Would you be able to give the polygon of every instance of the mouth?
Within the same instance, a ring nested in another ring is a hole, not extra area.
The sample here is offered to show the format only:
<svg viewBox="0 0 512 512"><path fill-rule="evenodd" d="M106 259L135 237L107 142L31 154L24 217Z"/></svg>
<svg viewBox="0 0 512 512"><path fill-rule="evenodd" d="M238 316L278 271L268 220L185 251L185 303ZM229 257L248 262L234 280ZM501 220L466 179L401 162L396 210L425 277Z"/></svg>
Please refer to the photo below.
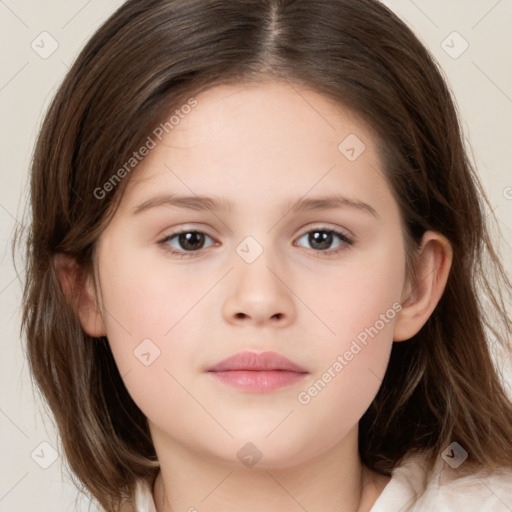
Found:
<svg viewBox="0 0 512 512"><path fill-rule="evenodd" d="M260 353L248 351L244 351L236 354L220 362L206 371L220 382L247 392L264 393L288 386L304 378L309 372L300 366L281 355L274 352L264 352Z"/></svg>

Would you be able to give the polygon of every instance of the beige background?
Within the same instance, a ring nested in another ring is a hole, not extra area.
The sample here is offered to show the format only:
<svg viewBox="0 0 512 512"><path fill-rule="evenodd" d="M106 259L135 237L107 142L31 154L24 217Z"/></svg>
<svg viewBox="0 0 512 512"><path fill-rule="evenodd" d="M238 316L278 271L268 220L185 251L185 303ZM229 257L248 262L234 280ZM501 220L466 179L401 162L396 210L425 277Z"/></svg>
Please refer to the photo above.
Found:
<svg viewBox="0 0 512 512"><path fill-rule="evenodd" d="M85 42L104 19L123 2L116 0L53 0L44 2L33 0L0 0L0 70L1 148L0 226L2 252L0 262L0 308L2 333L0 367L0 512L55 511L85 510L85 502L75 504L76 493L68 478L64 475L53 428L49 420L43 420L30 383L19 337L19 309L21 287L13 266L8 246L14 227L21 219L26 197L28 168L35 137L44 112L69 66ZM499 221L503 236L501 249L507 270L512 275L511 241L512 232L512 2L508 0L387 0L386 4L394 10L412 27L438 60L456 96L466 135L471 144L474 159ZM51 50L54 43L59 45L49 57L43 58L31 47L32 41L40 53ZM512 384L512 374L506 373L508 382ZM23 279L23 268L21 263L19 269Z"/></svg>

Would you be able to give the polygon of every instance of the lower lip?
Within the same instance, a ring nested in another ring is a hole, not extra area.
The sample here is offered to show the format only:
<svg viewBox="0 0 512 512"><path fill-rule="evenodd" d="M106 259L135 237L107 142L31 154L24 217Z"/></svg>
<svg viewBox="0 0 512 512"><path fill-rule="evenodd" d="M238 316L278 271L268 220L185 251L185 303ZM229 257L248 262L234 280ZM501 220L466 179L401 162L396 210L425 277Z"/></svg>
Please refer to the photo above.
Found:
<svg viewBox="0 0 512 512"><path fill-rule="evenodd" d="M302 379L308 373L301 373L281 370L267 371L234 370L230 371L208 372L224 383L245 391L261 393L269 392L292 384Z"/></svg>

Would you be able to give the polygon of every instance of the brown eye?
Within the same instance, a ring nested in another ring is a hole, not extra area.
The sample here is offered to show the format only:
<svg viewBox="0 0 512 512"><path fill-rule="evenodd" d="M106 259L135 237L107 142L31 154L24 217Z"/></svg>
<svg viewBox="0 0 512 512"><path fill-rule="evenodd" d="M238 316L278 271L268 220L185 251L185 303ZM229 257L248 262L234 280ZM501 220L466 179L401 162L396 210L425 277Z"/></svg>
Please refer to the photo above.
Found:
<svg viewBox="0 0 512 512"><path fill-rule="evenodd" d="M172 253L179 255L187 256L187 253L193 253L205 248L205 240L207 239L213 240L207 234L198 231L190 230L171 234L166 237L159 243Z"/></svg>
<svg viewBox="0 0 512 512"><path fill-rule="evenodd" d="M343 247L351 245L352 241L349 237L335 230L329 229L318 228L309 231L301 236L299 240L305 239L312 249L318 252L338 252L343 249ZM336 242L336 238L342 241L332 248L332 244Z"/></svg>

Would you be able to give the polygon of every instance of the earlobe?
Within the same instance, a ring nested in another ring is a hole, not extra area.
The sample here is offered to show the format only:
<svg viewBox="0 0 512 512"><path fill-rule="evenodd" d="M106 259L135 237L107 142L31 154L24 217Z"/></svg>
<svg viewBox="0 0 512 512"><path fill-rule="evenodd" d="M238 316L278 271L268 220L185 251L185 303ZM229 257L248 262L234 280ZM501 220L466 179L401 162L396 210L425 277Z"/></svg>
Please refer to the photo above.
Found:
<svg viewBox="0 0 512 512"><path fill-rule="evenodd" d="M57 253L54 257L54 263L57 276L62 290L68 302L75 310L78 316L83 329L88 334L93 337L98 337L107 335L103 320L98 305L92 283L92 277L84 274L83 270L78 264L74 258L64 253Z"/></svg>
<svg viewBox="0 0 512 512"><path fill-rule="evenodd" d="M402 309L395 319L393 341L405 341L416 335L427 321L437 305L445 289L453 258L453 253L451 245L445 237L438 233L429 230L423 235L422 243L414 264L416 284L407 283L402 303Z"/></svg>

